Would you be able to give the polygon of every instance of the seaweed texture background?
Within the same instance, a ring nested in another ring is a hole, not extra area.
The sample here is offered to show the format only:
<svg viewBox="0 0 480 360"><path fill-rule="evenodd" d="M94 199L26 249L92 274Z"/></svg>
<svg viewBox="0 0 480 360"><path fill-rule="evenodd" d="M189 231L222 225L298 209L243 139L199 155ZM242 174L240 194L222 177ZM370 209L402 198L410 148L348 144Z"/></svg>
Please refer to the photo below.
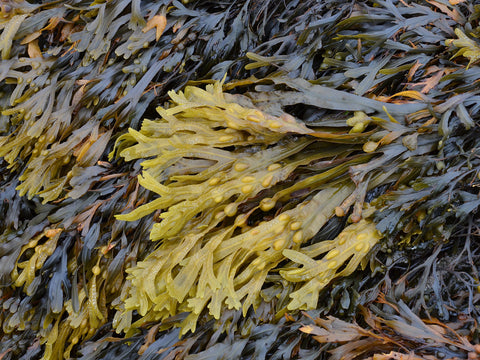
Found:
<svg viewBox="0 0 480 360"><path fill-rule="evenodd" d="M480 3L459 0L391 1L222 1L36 1L7 0L0 3L0 323L0 359L340 359L368 358L383 359L480 358L479 206L480 150L479 115Z"/></svg>

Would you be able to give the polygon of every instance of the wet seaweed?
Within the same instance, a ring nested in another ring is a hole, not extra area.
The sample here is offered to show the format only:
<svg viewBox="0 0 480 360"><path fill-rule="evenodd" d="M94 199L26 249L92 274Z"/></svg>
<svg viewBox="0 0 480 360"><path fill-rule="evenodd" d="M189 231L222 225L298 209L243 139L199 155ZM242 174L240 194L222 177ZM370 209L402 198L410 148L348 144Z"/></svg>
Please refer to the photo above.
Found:
<svg viewBox="0 0 480 360"><path fill-rule="evenodd" d="M4 1L0 6L0 212L5 215L0 227L1 334L0 357L7 359L111 358L140 359L175 358L214 359L226 352L237 358L324 358L348 354L333 345L319 345L298 330L310 320L296 310L310 309L310 317L334 316L346 328L382 328L388 346L376 357L403 357L411 350L417 356L475 356L478 331L468 327L478 319L478 102L478 4L462 1L322 1L250 1L213 3L202 1L70 1L60 2ZM474 348L453 350L444 342L429 347L392 327L391 312L401 307L400 319L439 319L450 340L467 339ZM370 344L360 356L374 356L376 347Z"/></svg>

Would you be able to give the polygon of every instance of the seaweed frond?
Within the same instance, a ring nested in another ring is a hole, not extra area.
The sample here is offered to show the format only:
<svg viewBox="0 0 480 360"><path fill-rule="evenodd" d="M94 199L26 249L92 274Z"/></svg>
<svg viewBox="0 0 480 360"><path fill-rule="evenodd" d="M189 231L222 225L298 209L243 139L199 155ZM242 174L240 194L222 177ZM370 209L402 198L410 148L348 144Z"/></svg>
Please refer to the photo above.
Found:
<svg viewBox="0 0 480 360"><path fill-rule="evenodd" d="M455 47L460 48L452 57L452 59L459 56L463 56L469 59L469 63L467 64L467 70L473 62L474 63L480 59L480 45L476 42L467 36L460 28L456 28L455 33L459 39L447 39L445 42L447 46L453 44Z"/></svg>
<svg viewBox="0 0 480 360"><path fill-rule="evenodd" d="M280 271L282 277L291 282L306 282L301 287L290 295L292 300L288 307L290 310L301 309L314 309L318 301L318 294L333 278L347 276L357 269L358 265L362 262L367 254L382 237L373 222L362 219L360 222L349 225L333 240L329 241L323 241L318 243L301 249L301 252L289 249L285 249L283 253L286 257L294 262L302 265L302 268L288 268ZM323 253L327 254L320 260L312 260ZM338 271L341 267L342 271Z"/></svg>
<svg viewBox="0 0 480 360"><path fill-rule="evenodd" d="M388 181L395 168L387 169L388 157L362 151L362 145L379 137L378 148L390 143L403 134L412 132L397 122L369 117L361 111L346 120L343 132L312 130L265 98L256 94L235 95L222 92L222 83L216 82L203 89L190 86L183 92L170 92L171 102L167 108L156 108L162 118L154 121L145 120L140 131L131 130L117 140L116 151L127 160L142 159L143 172L138 178L139 184L159 196L128 213L115 216L120 220L134 221L154 212L156 220L149 236L158 243L157 248L144 259L128 270L128 290L123 296L124 305L117 315L117 331L130 329L130 325L119 319L135 310L143 317L131 326L138 327L144 322L163 320L182 312L190 313L182 323L182 333L195 329L198 317L205 311L218 320L223 309L243 309L244 315L251 306L257 307L268 276L283 261L292 259L308 267L301 276L302 269L279 271L287 281L306 282L305 286L291 294L290 310L309 309L316 307L319 291L336 276L345 276L353 272L380 238L372 222L360 219L366 190ZM353 204L355 208L352 220L358 222L346 228L339 238L302 248L341 208L344 215ZM325 90L294 79L272 79L297 88L291 93L308 88L319 98ZM399 156L409 149L402 145L390 155ZM273 115L253 103L254 98L258 104L261 99ZM372 101L366 104L381 110L383 104ZM317 261L310 259L328 251L324 260ZM370 122L378 126L375 130L363 132ZM362 107L360 98L351 97ZM345 269L336 271L347 261Z"/></svg>

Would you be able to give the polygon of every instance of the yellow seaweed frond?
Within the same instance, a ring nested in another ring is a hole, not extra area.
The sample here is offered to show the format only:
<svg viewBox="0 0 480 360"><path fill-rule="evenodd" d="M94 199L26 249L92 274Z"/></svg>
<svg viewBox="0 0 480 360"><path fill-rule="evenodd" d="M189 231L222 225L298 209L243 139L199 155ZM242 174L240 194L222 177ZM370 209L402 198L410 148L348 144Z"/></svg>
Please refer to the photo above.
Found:
<svg viewBox="0 0 480 360"><path fill-rule="evenodd" d="M15 268L12 277L15 287L24 287L26 294L29 295L35 293L36 288L39 284L39 281L35 281L35 279L40 280L41 276L36 274L37 270L41 269L48 257L52 255L56 248L58 239L59 239L61 233L61 229L46 229L40 234L36 236L27 244L21 250L18 258L29 249L34 249L34 252L30 258L22 262L17 262L17 266L20 271ZM48 239L42 244L38 243L46 237Z"/></svg>
<svg viewBox="0 0 480 360"><path fill-rule="evenodd" d="M335 209L353 190L352 186L329 188L321 191L309 201L305 202L290 210L284 211L269 221L259 223L255 226L247 226L248 214L241 214L236 217L234 224L221 230L215 231L215 223L202 231L193 232L177 238L173 241L164 242L151 254L145 260L128 270L131 283L124 311L137 310L144 318L140 323L147 319L161 320L181 312L190 312L191 314L182 325L182 333L195 329L196 319L206 308L213 317L218 319L223 308L243 309L244 314L251 306L256 307L260 300L260 292L268 273L284 260L283 249L299 249L300 245L312 237L331 217Z"/></svg>
<svg viewBox="0 0 480 360"><path fill-rule="evenodd" d="M365 112L361 111L355 111L354 116L349 118L346 122L348 126L353 126L349 133L360 133L364 131L371 121L371 119Z"/></svg>
<svg viewBox="0 0 480 360"><path fill-rule="evenodd" d="M13 39L24 20L28 17L28 14L23 14L21 15L14 15L8 22L4 24L2 33L0 36L0 46L1 56L4 61L10 58L10 53L12 45Z"/></svg>
<svg viewBox="0 0 480 360"><path fill-rule="evenodd" d="M289 295L292 299L288 306L289 310L301 309L306 310L315 308L317 305L319 292L323 288L334 278L348 275L354 272L363 259L371 249L382 237L376 228L374 223L363 218L360 222L352 224L346 227L334 240L321 242L316 244L299 250L286 249L282 252L285 256L294 262L302 265L302 268L292 268L279 271L285 279L291 282L304 282L303 286ZM312 259L323 253L326 253L322 259L318 260ZM341 272L337 270L344 266Z"/></svg>
<svg viewBox="0 0 480 360"><path fill-rule="evenodd" d="M75 283L71 285L80 291L73 291L75 299L70 299L66 301L61 312L55 317L46 318L43 324L44 330L41 337L40 342L45 344L45 350L42 360L64 359L68 359L73 348L77 344L89 338L103 325L107 322L108 316L106 288L107 286L105 265L100 262L100 256L97 260L97 264L92 267L92 273L79 284Z"/></svg>
<svg viewBox="0 0 480 360"><path fill-rule="evenodd" d="M50 303L51 312L41 319L38 335L39 342L45 346L45 351L41 360L65 359L70 358L70 353L75 345L92 336L108 320L107 293L115 284L108 284L107 263L99 252L96 263L89 272L77 284L77 276L74 276L70 300L58 299ZM45 274L41 272L45 265L49 261L61 242L61 237L64 232L63 228L51 226L46 228L32 239L20 249L17 259L17 263L12 272L12 288L22 289L28 296L32 296L42 284ZM3 329L10 333L16 329L25 329L27 319L16 317L12 312L12 316L7 317ZM78 272L75 263L71 261L68 265L68 271Z"/></svg>
<svg viewBox="0 0 480 360"><path fill-rule="evenodd" d="M204 313L218 319L224 309L242 309L244 314L251 308L256 308L262 300L261 293L269 274L290 254L303 252L302 245L313 237L327 221L335 215L335 209L341 206L348 208L368 187L368 182L359 190L349 176L349 168L366 163L373 155L355 152L359 147L347 145L332 146L290 115L285 113L275 116L255 106L248 96L223 93L221 82L208 85L205 90L191 86L181 92L169 92L172 101L167 108L157 108L161 118L157 120L144 120L140 131L131 129L117 141L116 152L127 160L144 159L141 164L143 171L137 180L141 186L153 192L157 197L127 213L116 215L118 220L135 221L157 210L159 220L153 224L149 237L158 244L154 251L127 271L128 275L113 324L116 330L128 333L147 322L163 320L184 312L190 313L180 325L182 334L195 330L198 318ZM371 119L363 113L356 113L357 122L367 126ZM342 141L344 134L328 134L330 142L338 137ZM355 256L346 269L353 271L357 264ZM291 302L292 309L302 309L304 304ZM131 324L134 310L142 317ZM355 228L368 232L361 221ZM351 248L339 246L346 255ZM319 163L309 171L309 165ZM330 269L335 274L338 267ZM345 271L335 275L349 274Z"/></svg>
<svg viewBox="0 0 480 360"><path fill-rule="evenodd" d="M310 156L280 166L280 162L297 153L312 143L311 139L305 138L294 141L282 141L289 133L308 134L310 130L287 114L276 118L252 107L248 108L226 100L219 82L204 90L194 87L187 87L184 92L170 92L174 105L167 109L157 108L162 119L155 121L145 120L140 131L130 129L128 134L121 137L117 143L120 153L125 159L151 158L142 162L143 172L138 183L161 196L127 214L117 215L117 219L133 221L158 209L169 209L162 214L163 221L154 225L151 235L152 240L172 237L179 233L191 219L201 213L207 217L225 208L228 217L234 215L233 209L239 204L281 181L286 179L295 168L314 160ZM234 152L222 149L231 146L238 147ZM212 217L211 221L218 223L220 219ZM253 145L257 147L256 152L252 152ZM279 164L271 169L271 164Z"/></svg>
<svg viewBox="0 0 480 360"><path fill-rule="evenodd" d="M480 48L479 44L467 36L460 28L455 29L455 33L459 39L450 39L446 40L446 45L452 44L456 47L461 49L453 55L452 59L459 56L464 56L470 60L467 66L467 69L473 63L480 59Z"/></svg>

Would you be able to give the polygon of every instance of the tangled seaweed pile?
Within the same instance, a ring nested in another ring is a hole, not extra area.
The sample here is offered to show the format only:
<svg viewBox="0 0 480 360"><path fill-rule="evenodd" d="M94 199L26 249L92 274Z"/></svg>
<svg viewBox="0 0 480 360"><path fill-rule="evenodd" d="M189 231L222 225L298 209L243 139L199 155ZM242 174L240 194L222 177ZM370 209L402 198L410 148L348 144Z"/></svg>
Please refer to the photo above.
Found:
<svg viewBox="0 0 480 360"><path fill-rule="evenodd" d="M5 220L0 224L1 339L0 358L9 359L138 359L216 359L227 352L231 358L347 358L421 356L478 358L480 334L475 325L480 319L478 218L480 153L479 110L480 6L463 1L245 1L209 2L147 1L58 1L35 4L13 0L0 4L0 211Z"/></svg>

